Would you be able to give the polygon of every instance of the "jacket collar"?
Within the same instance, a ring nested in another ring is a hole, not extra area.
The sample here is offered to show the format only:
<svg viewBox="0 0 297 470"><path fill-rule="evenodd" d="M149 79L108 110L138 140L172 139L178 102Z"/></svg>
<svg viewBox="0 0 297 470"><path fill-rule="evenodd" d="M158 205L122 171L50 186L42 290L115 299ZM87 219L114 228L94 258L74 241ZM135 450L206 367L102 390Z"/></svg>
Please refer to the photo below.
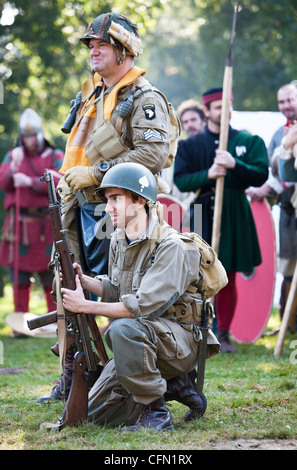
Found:
<svg viewBox="0 0 297 470"><path fill-rule="evenodd" d="M149 224L146 229L145 232L136 239L132 241L129 243L127 238L126 235L125 229L121 228L120 229L116 229L113 235L117 241L121 241L125 246L131 245L131 246L139 243L143 241L148 239L150 240L157 224L159 223L157 214L153 211L151 212L154 212L150 214L150 217Z"/></svg>

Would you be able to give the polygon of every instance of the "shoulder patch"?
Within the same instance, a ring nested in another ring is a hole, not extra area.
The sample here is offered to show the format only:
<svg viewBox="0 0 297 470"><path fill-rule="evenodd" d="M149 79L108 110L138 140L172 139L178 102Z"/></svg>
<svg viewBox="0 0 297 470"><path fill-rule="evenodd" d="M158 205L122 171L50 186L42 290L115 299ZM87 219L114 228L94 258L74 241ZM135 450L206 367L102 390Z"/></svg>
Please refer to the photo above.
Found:
<svg viewBox="0 0 297 470"><path fill-rule="evenodd" d="M146 104L142 106L143 110L144 110L145 118L149 120L152 120L156 117L155 106L154 104Z"/></svg>

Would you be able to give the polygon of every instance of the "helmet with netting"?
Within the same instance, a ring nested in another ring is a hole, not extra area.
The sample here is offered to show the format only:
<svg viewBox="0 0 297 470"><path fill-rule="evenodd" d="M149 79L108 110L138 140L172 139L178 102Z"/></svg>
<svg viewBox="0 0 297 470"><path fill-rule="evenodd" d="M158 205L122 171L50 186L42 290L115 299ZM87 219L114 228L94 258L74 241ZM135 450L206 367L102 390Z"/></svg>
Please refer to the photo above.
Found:
<svg viewBox="0 0 297 470"><path fill-rule="evenodd" d="M128 18L123 15L116 13L106 13L98 16L91 22L89 24L86 32L80 40L89 47L89 43L91 39L100 39L122 49L124 45L127 53L136 57L141 54L141 40L138 31L137 26L131 22Z"/></svg>

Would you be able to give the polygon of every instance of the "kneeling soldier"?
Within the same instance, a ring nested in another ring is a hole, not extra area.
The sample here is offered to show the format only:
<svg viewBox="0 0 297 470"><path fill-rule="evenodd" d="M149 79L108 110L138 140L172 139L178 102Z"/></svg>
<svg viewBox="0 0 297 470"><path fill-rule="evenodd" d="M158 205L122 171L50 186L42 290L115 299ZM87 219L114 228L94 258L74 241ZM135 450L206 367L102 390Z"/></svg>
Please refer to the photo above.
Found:
<svg viewBox="0 0 297 470"><path fill-rule="evenodd" d="M108 275L92 278L82 273L81 267L75 263L77 287L75 291L62 289L64 307L69 311L79 313L83 312L107 317L113 321L106 333L107 344L113 353L113 358L105 366L99 378L90 391L88 419L98 424L127 425L124 429L132 431L147 427L157 430L170 430L173 425L172 418L165 404L164 395L188 405L196 418L202 416L207 404L196 392L190 374L197 362L197 353L201 339L197 322L197 306L202 306L199 293L193 294L188 287L199 283L200 252L193 241L186 243L173 233L156 244L152 254L152 237L156 239L160 223L157 211L157 187L155 178L148 169L138 163L125 163L113 167L105 174L99 190L107 200L106 212L110 215L115 230L111 237ZM209 358L219 351L219 343L209 330L207 354ZM83 288L102 298L100 302L87 300L83 293ZM167 380L170 385L167 392Z"/></svg>

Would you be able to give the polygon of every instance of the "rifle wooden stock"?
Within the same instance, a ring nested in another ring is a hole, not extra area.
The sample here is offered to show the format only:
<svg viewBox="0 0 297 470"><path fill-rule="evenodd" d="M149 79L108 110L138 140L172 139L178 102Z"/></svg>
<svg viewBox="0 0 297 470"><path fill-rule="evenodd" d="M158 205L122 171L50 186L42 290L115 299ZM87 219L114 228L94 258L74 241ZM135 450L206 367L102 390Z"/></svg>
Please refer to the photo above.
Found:
<svg viewBox="0 0 297 470"><path fill-rule="evenodd" d="M88 406L88 392L89 388L88 383L85 379L84 372L87 367L85 355L81 352L77 352L75 356L73 367L73 377L68 400L64 409L59 430L62 430L66 425L75 426L79 424L87 418Z"/></svg>
<svg viewBox="0 0 297 470"><path fill-rule="evenodd" d="M94 315L87 315L86 318L92 335L93 341L95 345L102 363L103 364L105 364L109 359L105 348L103 343L102 338L95 319Z"/></svg>

